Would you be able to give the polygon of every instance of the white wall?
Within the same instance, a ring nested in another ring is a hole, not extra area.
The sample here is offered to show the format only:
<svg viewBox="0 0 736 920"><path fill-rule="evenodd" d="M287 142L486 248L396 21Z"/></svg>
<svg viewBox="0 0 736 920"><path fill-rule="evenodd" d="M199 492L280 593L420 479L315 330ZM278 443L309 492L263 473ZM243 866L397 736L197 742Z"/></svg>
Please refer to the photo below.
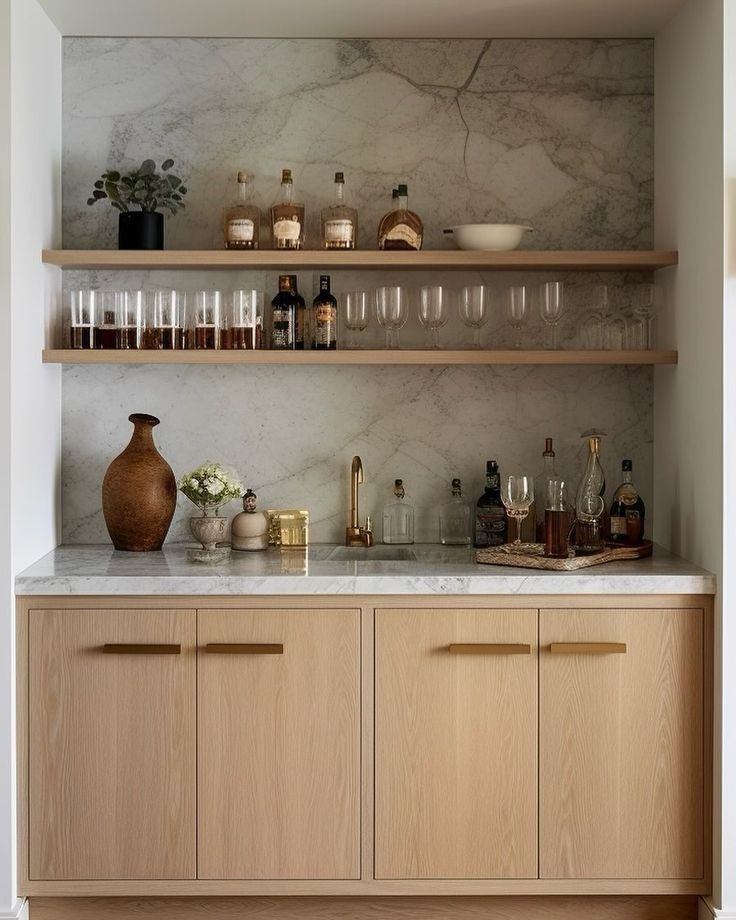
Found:
<svg viewBox="0 0 736 920"><path fill-rule="evenodd" d="M723 402L723 141L723 0L689 0L655 39L655 247L679 249L680 267L658 274L665 288L666 313L662 322L665 344L679 347L679 366L658 370L655 376L654 452L656 524L654 538L674 551L716 573L723 588L723 488L733 489L730 471L724 481L722 412ZM725 763L715 765L714 904L733 904L736 894L730 863L736 854L723 836L733 832L719 818L721 795L726 809L734 792L727 788ZM716 749L720 745L721 599L716 614Z"/></svg>
<svg viewBox="0 0 736 920"><path fill-rule="evenodd" d="M9 330L0 326L0 341L6 352L0 356L0 426L10 432L9 457L7 439L1 438L0 471L0 557L0 801L0 916L14 913L18 906L15 898L13 769L14 765L14 620L11 599L13 574L56 545L58 529L60 425L60 369L42 366L40 360L50 299L55 298L60 279L55 271L40 265L40 248L60 243L61 53L61 37L36 0L2 0L0 19L0 68L0 119L10 101L10 243L0 224L0 259L9 262L10 272L1 271L0 303L4 295L11 309L0 311L0 323L9 323ZM8 209L0 209L7 230ZM8 553L7 531L12 536Z"/></svg>

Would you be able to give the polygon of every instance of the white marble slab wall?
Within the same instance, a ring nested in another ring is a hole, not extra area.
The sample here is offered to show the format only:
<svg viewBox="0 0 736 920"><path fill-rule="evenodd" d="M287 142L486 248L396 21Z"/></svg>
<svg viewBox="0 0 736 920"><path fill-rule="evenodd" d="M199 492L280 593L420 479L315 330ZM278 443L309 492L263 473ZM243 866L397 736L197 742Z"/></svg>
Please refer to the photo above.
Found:
<svg viewBox="0 0 736 920"><path fill-rule="evenodd" d="M409 181L411 206L424 218L427 248L450 247L440 230L448 224L481 220L529 220L536 229L526 245L532 248L647 248L652 240L653 48L646 40L460 41L86 39L64 40L64 103L63 240L65 248L116 246L116 218L107 207L85 205L93 181L103 168L174 156L190 190L187 212L167 221L167 245L172 248L219 247L221 207L231 199L238 168L254 173L257 203L266 208L276 194L281 166L292 167L298 193L308 208L307 230L314 242L318 211L330 197L333 171L345 170L350 198L360 211L360 246L371 247L393 183ZM159 414L158 443L178 474L208 457L233 464L266 504L310 508L314 540L341 540L347 500L347 469L352 453L361 453L366 467L363 510L377 514L396 476L404 477L417 508L417 539L437 539L436 507L452 475L461 475L474 498L481 488L484 460L496 456L504 468L538 468L544 437L554 435L563 469L576 479L581 461L579 433L594 425L610 432L604 451L612 484L622 456L631 456L645 500L652 494L652 372L645 368L206 368L66 367L63 377L63 539L81 543L106 539L98 492L106 464L128 441L130 411ZM273 273L68 273L64 287L93 283L102 286L257 287L273 293ZM579 275L561 339L570 347L581 344L579 317L596 296L593 285L605 279L619 286L635 277ZM511 275L487 277L499 296L484 344L502 347L510 341L500 304ZM375 286L385 275L338 272L336 290ZM455 320L442 331L444 345L465 344L470 334ZM185 539L187 508L182 498L171 539ZM415 286L431 278L458 285L465 277L436 275L402 277ZM422 331L414 319L403 332L405 344L422 344ZM530 347L541 342L541 323L535 318L524 337ZM301 288L310 294L314 276L301 273ZM381 340L375 327L364 336L368 345Z"/></svg>

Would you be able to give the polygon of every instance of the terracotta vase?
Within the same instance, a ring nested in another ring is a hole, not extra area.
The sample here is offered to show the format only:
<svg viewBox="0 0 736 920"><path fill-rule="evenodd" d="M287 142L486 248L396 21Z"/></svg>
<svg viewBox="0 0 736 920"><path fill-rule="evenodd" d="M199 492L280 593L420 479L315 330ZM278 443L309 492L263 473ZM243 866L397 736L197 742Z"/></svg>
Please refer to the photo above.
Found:
<svg viewBox="0 0 736 920"><path fill-rule="evenodd" d="M159 424L159 419L147 414L131 414L128 419L134 424L134 431L128 446L108 467L102 484L102 504L105 521L115 549L136 552L156 551L161 549L171 523L176 506L177 488L173 471L155 447L152 434L153 427Z"/></svg>

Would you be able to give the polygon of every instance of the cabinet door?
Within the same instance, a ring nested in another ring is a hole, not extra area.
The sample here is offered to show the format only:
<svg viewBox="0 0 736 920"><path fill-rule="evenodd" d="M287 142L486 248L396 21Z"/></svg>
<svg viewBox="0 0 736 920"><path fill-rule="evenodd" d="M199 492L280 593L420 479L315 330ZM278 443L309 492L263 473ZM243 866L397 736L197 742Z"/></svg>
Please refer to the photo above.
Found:
<svg viewBox="0 0 736 920"><path fill-rule="evenodd" d="M29 611L29 762L30 874L33 880L195 878L195 612L170 610L46 610Z"/></svg>
<svg viewBox="0 0 736 920"><path fill-rule="evenodd" d="M700 610L627 610L542 611L540 638L540 863L542 878L700 878L703 874L704 753L703 748L703 614Z"/></svg>
<svg viewBox="0 0 736 920"><path fill-rule="evenodd" d="M356 610L216 610L199 612L199 825L199 878L288 879L359 878L360 841L360 613Z"/></svg>
<svg viewBox="0 0 736 920"><path fill-rule="evenodd" d="M537 610L496 611L484 609L399 609L376 611L376 760L375 869L377 878L528 878L537 876Z"/></svg>

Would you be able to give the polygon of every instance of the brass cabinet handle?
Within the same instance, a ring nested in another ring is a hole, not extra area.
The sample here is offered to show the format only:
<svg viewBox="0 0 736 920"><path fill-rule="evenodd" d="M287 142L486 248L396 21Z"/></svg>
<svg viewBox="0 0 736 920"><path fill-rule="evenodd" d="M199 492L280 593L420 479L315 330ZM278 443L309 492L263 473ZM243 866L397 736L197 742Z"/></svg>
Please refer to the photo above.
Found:
<svg viewBox="0 0 736 920"><path fill-rule="evenodd" d="M123 654L146 655L179 655L181 652L181 644L152 644L120 643L118 644L104 644L102 648L103 654Z"/></svg>
<svg viewBox="0 0 736 920"><path fill-rule="evenodd" d="M448 645L448 650L451 654L472 655L527 655L531 654L531 644L501 643L458 643Z"/></svg>
<svg viewBox="0 0 736 920"><path fill-rule="evenodd" d="M551 643L550 648L551 654L573 655L580 654L606 655L609 654L627 654L627 643L603 642L575 642L573 643Z"/></svg>
<svg viewBox="0 0 736 920"><path fill-rule="evenodd" d="M284 652L284 646L280 643L210 643L205 645L205 649L206 653L223 654L268 655L282 655Z"/></svg>

